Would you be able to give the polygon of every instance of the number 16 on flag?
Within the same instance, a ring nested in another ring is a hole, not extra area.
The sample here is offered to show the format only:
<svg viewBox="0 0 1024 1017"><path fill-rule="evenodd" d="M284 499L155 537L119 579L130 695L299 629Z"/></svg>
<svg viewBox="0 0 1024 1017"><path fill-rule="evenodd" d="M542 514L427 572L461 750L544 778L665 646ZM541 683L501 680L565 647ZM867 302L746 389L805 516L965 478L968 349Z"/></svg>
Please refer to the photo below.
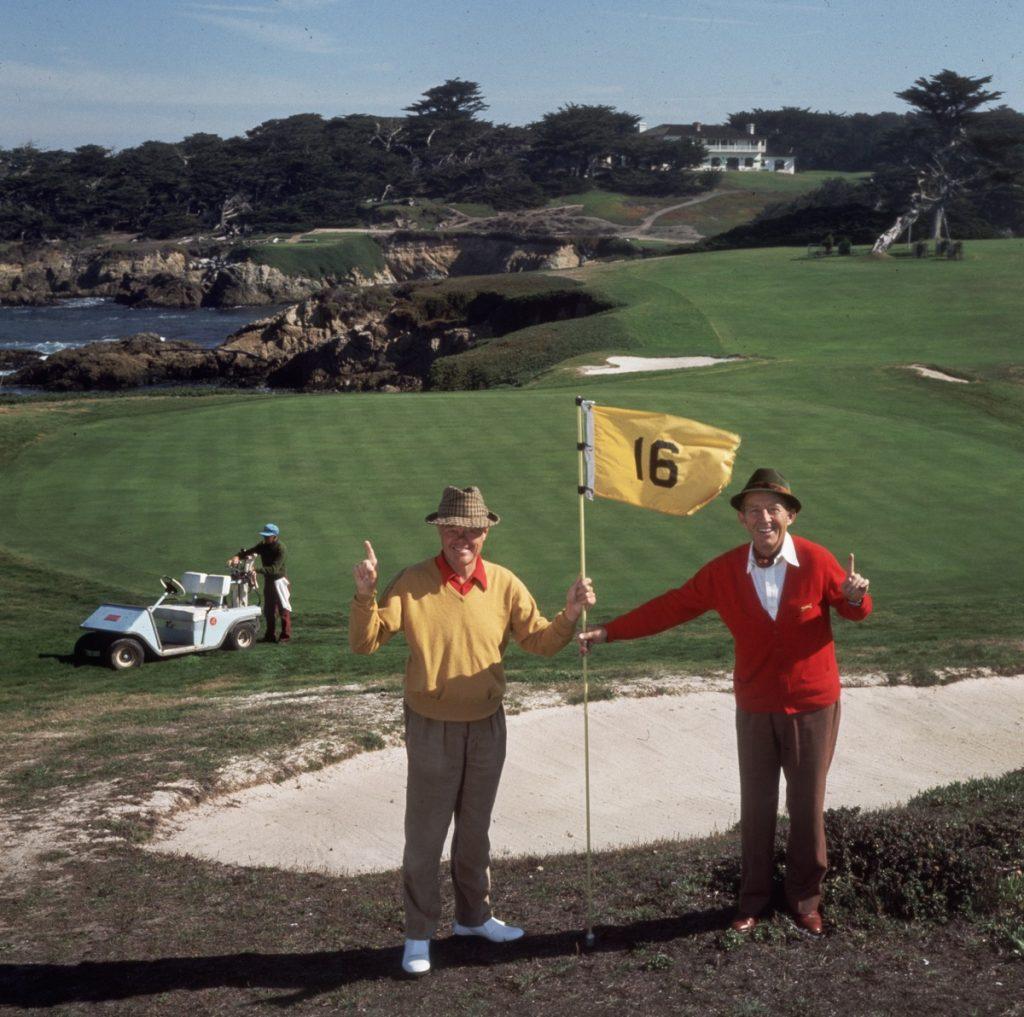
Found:
<svg viewBox="0 0 1024 1017"><path fill-rule="evenodd" d="M673 515L691 515L715 498L729 482L740 439L738 435L696 421L664 414L602 406L581 398L579 402L583 418L584 479L581 492L589 498L602 497Z"/></svg>

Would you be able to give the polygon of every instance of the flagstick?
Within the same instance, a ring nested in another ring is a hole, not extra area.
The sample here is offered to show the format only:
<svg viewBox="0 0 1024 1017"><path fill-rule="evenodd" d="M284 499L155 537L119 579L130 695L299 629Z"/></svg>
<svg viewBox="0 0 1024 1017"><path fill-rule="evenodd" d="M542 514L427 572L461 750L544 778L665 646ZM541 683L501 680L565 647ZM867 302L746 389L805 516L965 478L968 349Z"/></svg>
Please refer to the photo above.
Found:
<svg viewBox="0 0 1024 1017"><path fill-rule="evenodd" d="M584 739L586 842L586 922L585 945L591 948L595 942L593 927L593 903L591 837L589 742L589 726L588 705L589 699L588 656L584 653L582 660ZM577 396L578 471L579 527L580 549L580 578L586 578L585 507L584 439L582 399ZM587 609L584 603L581 614L582 631L587 629Z"/></svg>

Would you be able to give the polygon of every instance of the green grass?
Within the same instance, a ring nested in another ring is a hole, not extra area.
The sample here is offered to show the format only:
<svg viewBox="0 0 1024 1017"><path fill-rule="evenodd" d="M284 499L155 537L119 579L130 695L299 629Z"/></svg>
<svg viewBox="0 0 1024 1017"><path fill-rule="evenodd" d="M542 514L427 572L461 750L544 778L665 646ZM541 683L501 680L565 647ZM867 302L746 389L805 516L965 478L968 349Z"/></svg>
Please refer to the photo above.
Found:
<svg viewBox="0 0 1024 1017"><path fill-rule="evenodd" d="M497 210L491 205L479 202L452 202L448 207L471 217L484 218L493 216L497 214Z"/></svg>
<svg viewBox="0 0 1024 1017"><path fill-rule="evenodd" d="M770 173L723 173L712 198L665 215L656 220L655 231L666 226L685 224L694 226L702 235L711 236L748 221L770 204L791 199L819 187L827 179L837 177L851 180L864 178L865 174L822 171L810 171L791 175ZM696 196L632 196L610 191L592 189L549 199L547 206L582 205L582 214L602 218L620 226L637 226L649 215L657 211L689 200Z"/></svg>
<svg viewBox="0 0 1024 1017"><path fill-rule="evenodd" d="M615 192L594 189L573 194L563 195L547 200L548 207L559 207L569 205L582 205L582 215L601 218L618 225L629 226L639 225L642 220L655 211L688 200L688 197L670 196L664 197L642 196L631 196Z"/></svg>
<svg viewBox="0 0 1024 1017"><path fill-rule="evenodd" d="M572 277L625 305L599 316L548 325L554 343L561 332L601 327L607 353L742 354L750 360L705 371L580 380L555 370L535 388L413 395L225 395L190 398L157 397L20 404L0 417L2 543L12 563L2 579L19 603L13 646L0 665L10 696L57 693L69 668L38 653L68 651L91 598L150 595L160 574L214 570L268 518L279 522L289 548L299 635L287 658L262 652L198 657L143 669L141 682L189 686L222 674L257 688L307 673L344 681L400 672L404 653L399 640L373 659L353 658L341 645L350 569L367 537L374 540L385 574L434 552L435 535L422 521L446 483L478 483L505 520L489 537L488 552L520 573L547 613L554 613L578 565L574 395L579 391L602 402L691 416L736 431L743 436L733 484L760 465L773 464L788 475L806 504L796 529L842 554L854 550L878 597L875 615L865 626L837 625L844 666L900 673L951 665L1017 666L1024 629L999 578L1024 569L1015 511L1024 464L1024 388L1020 385L1017 281L1024 266L1024 243L1006 241L971 244L965 263L841 259L805 261L784 250L728 252L588 268ZM722 498L691 519L678 520L603 501L588 507L588 567L598 586L602 619L685 579L699 564L742 539L734 515ZM729 669L732 649L719 621L709 618L654 639L606 649L594 666L612 671ZM570 655L551 664L511 651L510 670L529 679L575 672ZM927 381L900 367L911 361L926 361L977 379L971 386Z"/></svg>
<svg viewBox="0 0 1024 1017"><path fill-rule="evenodd" d="M285 274L317 279L326 278L343 278L355 270L368 277L383 269L385 264L382 251L374 238L365 234L324 234L305 237L298 243L262 244L236 250L236 256L276 268Z"/></svg>
<svg viewBox="0 0 1024 1017"><path fill-rule="evenodd" d="M713 196L706 201L667 213L656 221L656 229L689 224L704 237L715 236L749 221L771 204L788 201L817 188L827 179L840 178L852 181L864 178L867 174L827 171L810 171L790 175L771 173L725 173Z"/></svg>

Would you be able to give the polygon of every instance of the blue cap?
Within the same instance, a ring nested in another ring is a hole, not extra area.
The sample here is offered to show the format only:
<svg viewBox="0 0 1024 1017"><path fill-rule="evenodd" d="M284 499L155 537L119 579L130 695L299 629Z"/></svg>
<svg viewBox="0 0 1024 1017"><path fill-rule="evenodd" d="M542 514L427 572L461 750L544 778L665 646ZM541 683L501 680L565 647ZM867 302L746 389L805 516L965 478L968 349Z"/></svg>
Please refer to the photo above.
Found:
<svg viewBox="0 0 1024 1017"><path fill-rule="evenodd" d="M267 523L260 532L260 535L265 537L270 536L278 536L280 531L278 526L273 523Z"/></svg>

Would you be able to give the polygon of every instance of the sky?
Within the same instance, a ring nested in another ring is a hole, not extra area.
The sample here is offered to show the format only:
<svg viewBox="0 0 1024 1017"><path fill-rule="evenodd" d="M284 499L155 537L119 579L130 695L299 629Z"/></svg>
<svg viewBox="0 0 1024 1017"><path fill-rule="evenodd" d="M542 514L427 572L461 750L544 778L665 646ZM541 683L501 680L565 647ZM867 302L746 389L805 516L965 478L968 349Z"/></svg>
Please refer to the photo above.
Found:
<svg viewBox="0 0 1024 1017"><path fill-rule="evenodd" d="M649 127L664 122L722 122L731 111L792 105L848 113L906 109L894 93L945 67L970 76L991 75L1006 104L1024 110L1024 0L518 0L0 0L0 147L70 148L95 143L115 150L150 140L176 141L199 131L234 137L265 121L298 113L399 115L426 90L452 77L477 82L490 107L483 116L498 123L527 124L567 103L605 104L638 115Z"/></svg>

